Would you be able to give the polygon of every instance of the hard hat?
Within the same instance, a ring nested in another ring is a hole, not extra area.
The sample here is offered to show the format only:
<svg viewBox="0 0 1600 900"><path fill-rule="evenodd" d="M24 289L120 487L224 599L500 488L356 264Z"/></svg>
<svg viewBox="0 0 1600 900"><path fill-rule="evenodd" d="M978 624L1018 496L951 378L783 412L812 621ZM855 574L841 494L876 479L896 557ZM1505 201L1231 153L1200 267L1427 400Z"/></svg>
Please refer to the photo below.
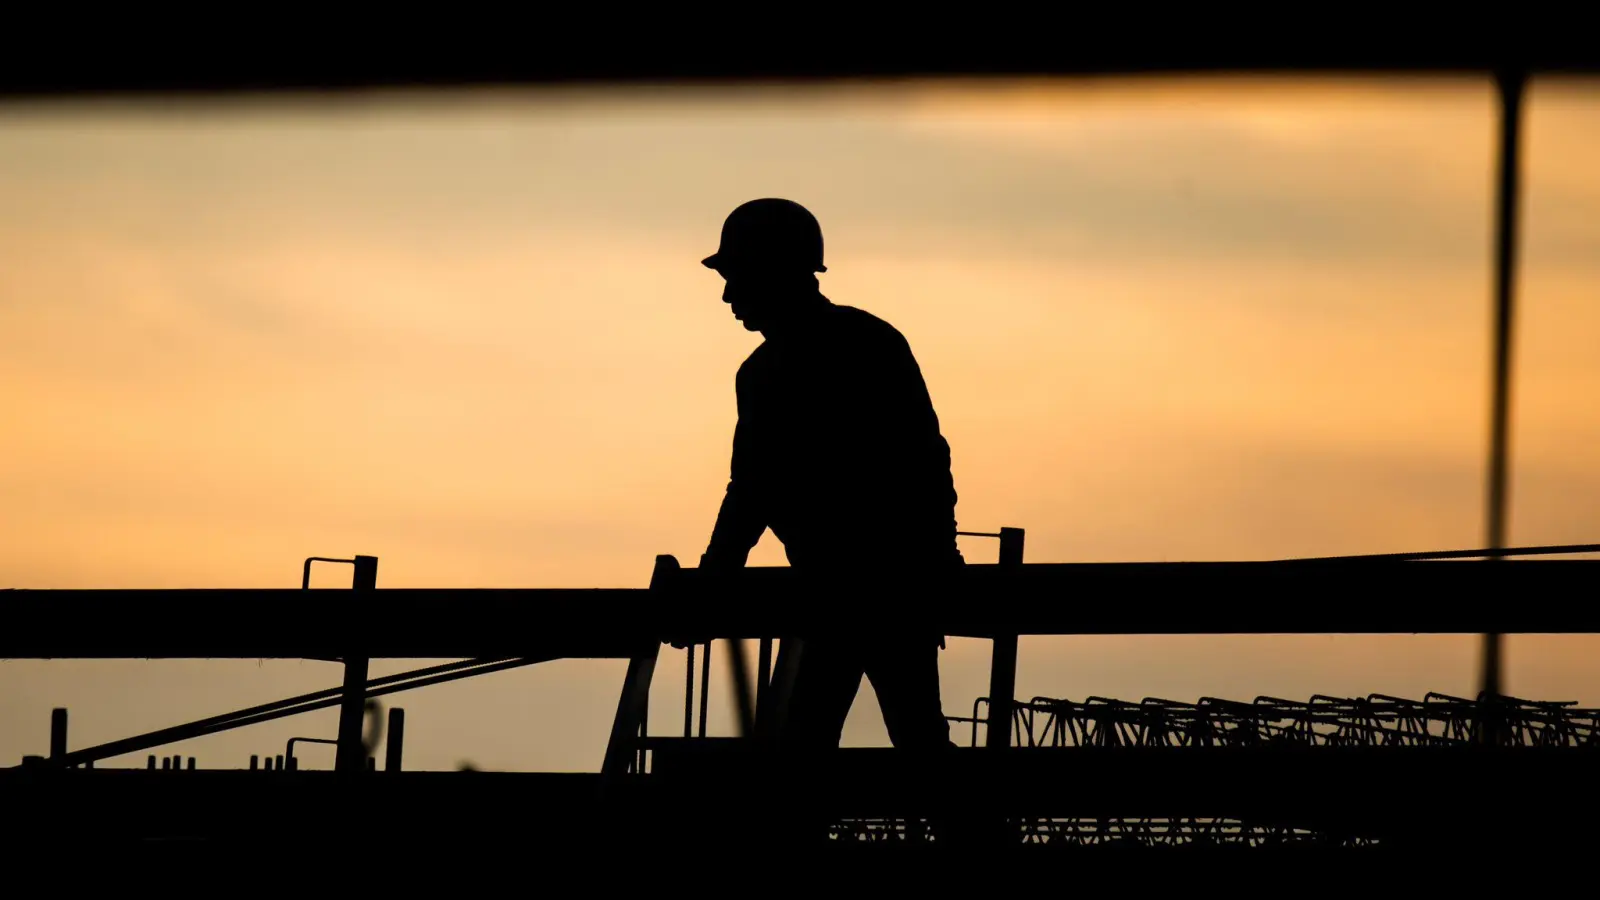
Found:
<svg viewBox="0 0 1600 900"><path fill-rule="evenodd" d="M723 224L718 251L701 262L709 268L720 270L727 266L826 272L823 262L823 240L819 223L806 208L790 200L765 198L745 202L730 213Z"/></svg>

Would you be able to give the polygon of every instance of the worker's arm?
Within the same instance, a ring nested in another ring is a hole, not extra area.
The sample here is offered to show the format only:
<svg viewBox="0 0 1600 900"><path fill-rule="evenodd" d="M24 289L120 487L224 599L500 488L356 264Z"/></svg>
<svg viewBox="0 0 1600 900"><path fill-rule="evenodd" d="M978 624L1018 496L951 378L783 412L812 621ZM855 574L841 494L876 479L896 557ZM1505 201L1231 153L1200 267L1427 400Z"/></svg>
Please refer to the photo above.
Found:
<svg viewBox="0 0 1600 900"><path fill-rule="evenodd" d="M742 369L737 384L739 407L739 420L734 434L730 478L707 550L700 561L703 568L741 568L768 525L760 483L760 459L764 452L758 423L747 413L748 386Z"/></svg>
<svg viewBox="0 0 1600 900"><path fill-rule="evenodd" d="M741 568L767 526L765 518L760 511L760 504L747 478L741 478L741 456L748 455L741 452L741 429L736 428L732 473L707 550L700 561L703 568Z"/></svg>

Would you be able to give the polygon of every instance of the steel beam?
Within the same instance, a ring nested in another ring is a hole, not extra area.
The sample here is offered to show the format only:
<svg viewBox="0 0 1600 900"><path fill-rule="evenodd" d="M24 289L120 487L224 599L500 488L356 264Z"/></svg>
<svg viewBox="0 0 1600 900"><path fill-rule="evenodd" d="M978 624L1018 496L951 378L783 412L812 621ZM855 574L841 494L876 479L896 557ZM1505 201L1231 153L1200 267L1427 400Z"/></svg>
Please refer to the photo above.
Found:
<svg viewBox="0 0 1600 900"><path fill-rule="evenodd" d="M1146 18L1101 7L1073 21L1074 38L1062 39L1059 28L1021 29L993 24L919 22L917 39L868 27L828 35L828 53L817 53L809 35L730 37L688 22L663 25L649 42L617 43L610 22L563 21L560 40L529 54L526 42L483 32L452 54L440 44L436 24L406 40L403 29L381 47L368 43L352 53L350 40L329 41L325 48L298 44L294 53L253 53L231 45L224 54L206 42L176 40L168 33L122 34L124 42L95 49L100 66L84 66L81 46L23 46L18 64L0 69L0 95L322 91L421 86L441 88L518 84L631 84L854 79L900 79L935 76L1096 76L1227 73L1297 74L1304 73L1480 74L1501 66L1515 53L1537 71L1600 72L1600 55L1581 29L1534 29L1510 40L1504 28L1452 24L1452 39L1442 42L1435 22L1333 25L1325 22L1313 36L1298 30L1276 32L1256 22L1246 30L1213 17L1182 23L1182 39L1152 36ZM139 47L118 59L119 48Z"/></svg>
<svg viewBox="0 0 1600 900"><path fill-rule="evenodd" d="M254 611L305 602L300 590L0 591L0 658L303 658L355 654L385 658L460 658L465 657L632 658L642 641L663 641L691 633L696 641L805 633L811 621L828 612L791 570L746 568L733 577L683 569L653 590L380 589L369 593L382 617L335 603L304 618L260 617ZM1507 560L1498 562L1136 563L968 565L944 581L942 593L921 598L909 609L857 606L856 615L903 626L909 617L946 636L992 638L995 634L1532 633L1600 633L1600 610L1568 599L1600 582L1600 560ZM851 603L849 590L828 600Z"/></svg>

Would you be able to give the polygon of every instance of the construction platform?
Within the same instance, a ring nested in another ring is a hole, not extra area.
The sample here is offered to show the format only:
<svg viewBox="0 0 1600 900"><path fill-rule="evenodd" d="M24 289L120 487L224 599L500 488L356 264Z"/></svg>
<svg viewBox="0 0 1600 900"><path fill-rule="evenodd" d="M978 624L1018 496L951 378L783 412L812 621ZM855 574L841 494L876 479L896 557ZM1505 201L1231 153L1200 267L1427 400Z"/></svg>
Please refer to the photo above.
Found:
<svg viewBox="0 0 1600 900"><path fill-rule="evenodd" d="M375 557L355 557L353 591L318 591L314 619L261 622L240 612L308 599L309 559L299 591L11 591L4 598L12 627L0 633L0 657L287 657L342 661L342 685L91 747L68 747L66 709L52 716L50 754L0 772L0 847L237 859L348 849L426 859L689 859L709 853L811 860L926 858L941 866L951 853L1181 858L1462 860L1584 854L1600 837L1582 788L1600 768L1600 712L1500 696L1227 701L1013 699L1020 634L1600 632L1600 616L1569 599L1600 575L1600 561L1509 561L1449 564L1485 551L1454 551L1369 558L1209 564L1022 564L1021 529L1003 529L1001 563L968 566L914 611L931 632L993 640L989 696L972 710L970 744L922 756L891 749L850 749L800 757L777 742L796 654L822 615L815 586L782 568L712 576L660 556L647 590L377 590ZM376 696L573 656L628 660L605 757L597 774L404 771L397 710L391 709L382 770L363 726ZM105 769L94 765L184 740L337 705L338 721L336 771L299 771L292 761L255 770ZM661 645L688 645L682 737L662 737L645 716ZM740 713L739 738L705 737L711 642L724 640ZM462 661L369 679L368 659L465 657ZM740 642L760 640L759 662L751 674ZM1587 546L1504 551L1536 555L1595 550ZM857 591L893 593L894 583L858 585ZM699 737L690 737L698 680Z"/></svg>
<svg viewBox="0 0 1600 900"><path fill-rule="evenodd" d="M1385 700L1294 704L1035 701L1017 704L1016 719L1029 722L1023 744L1000 752L962 746L924 757L886 748L850 749L803 756L748 738L648 738L636 743L641 762L623 774L460 772L52 768L39 765L0 770L5 845L262 848L359 843L395 849L515 845L550 852L590 853L600 846L640 853L713 847L784 853L932 844L959 849L1092 852L1134 849L1197 853L1261 852L1371 854L1550 852L1593 845L1600 831L1578 789L1600 766L1594 712L1545 704L1508 703L1497 716L1498 742L1485 743L1462 702L1445 698L1432 704Z"/></svg>

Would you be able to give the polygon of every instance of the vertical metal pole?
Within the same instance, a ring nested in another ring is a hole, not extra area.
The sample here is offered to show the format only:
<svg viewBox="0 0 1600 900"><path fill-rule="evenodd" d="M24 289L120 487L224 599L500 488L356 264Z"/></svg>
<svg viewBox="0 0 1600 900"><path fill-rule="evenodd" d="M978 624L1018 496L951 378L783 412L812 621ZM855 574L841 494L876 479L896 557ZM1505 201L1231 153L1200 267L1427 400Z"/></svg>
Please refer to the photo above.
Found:
<svg viewBox="0 0 1600 900"><path fill-rule="evenodd" d="M1496 83L1500 100L1499 169L1497 186L1493 386L1491 432L1487 498L1487 545L1492 551L1505 547L1508 502L1511 377L1511 357L1514 317L1514 291L1520 180L1519 146L1522 103L1527 72L1513 66L1496 72ZM1501 636L1497 633L1485 633L1480 691L1495 696L1502 691Z"/></svg>
<svg viewBox="0 0 1600 900"><path fill-rule="evenodd" d="M649 698L647 693L640 710L640 715L638 733L640 739L634 765L634 771L641 774L645 771L647 760L647 749L644 742L648 737Z"/></svg>
<svg viewBox="0 0 1600 900"><path fill-rule="evenodd" d="M686 679L684 721L684 739L692 738L693 715L695 644L689 643L686 648Z"/></svg>
<svg viewBox="0 0 1600 900"><path fill-rule="evenodd" d="M1007 566L1020 566L1023 562L1025 538L1025 530L1020 528L1001 528L999 532L1000 547L999 564Z"/></svg>
<svg viewBox="0 0 1600 900"><path fill-rule="evenodd" d="M602 773L607 776L619 776L642 768L642 744L638 739L646 727L650 688L655 666L659 656L659 644L653 641L630 657L602 766ZM673 574L681 569L677 560L669 555L657 555L649 587L658 602L670 602Z"/></svg>
<svg viewBox="0 0 1600 900"><path fill-rule="evenodd" d="M385 772L401 771L405 728L405 710L401 708L390 708L387 718L385 749Z"/></svg>
<svg viewBox="0 0 1600 900"><path fill-rule="evenodd" d="M653 645L651 650L630 658L602 768L603 775L624 775L634 768L637 761L637 749L643 711L647 704L650 684L657 656Z"/></svg>
<svg viewBox="0 0 1600 900"><path fill-rule="evenodd" d="M727 640L729 645L730 675L733 683L735 704L740 738L754 737L755 721L748 668L749 664L745 657L744 638L732 638Z"/></svg>
<svg viewBox="0 0 1600 900"><path fill-rule="evenodd" d="M759 723L766 708L768 692L771 675L773 646L773 640L769 637L764 637L759 640L758 655L758 662L756 676L756 718Z"/></svg>
<svg viewBox="0 0 1600 900"><path fill-rule="evenodd" d="M711 670L712 642L708 641L705 645L702 657L700 705L699 713L698 737L704 739L707 735L707 725L709 701L709 679Z"/></svg>
<svg viewBox="0 0 1600 900"><path fill-rule="evenodd" d="M1018 634L994 634L990 677L988 725L986 731L986 746L991 749L1009 748L1014 701L1018 643ZM1000 533L1000 565L1004 567L1021 567L1023 558L1025 530L1016 528L1001 528Z"/></svg>
<svg viewBox="0 0 1600 900"><path fill-rule="evenodd" d="M340 772L359 773L366 769L366 750L364 746L362 730L364 722L365 690L367 685L369 660L364 656L346 656L342 697L338 730L335 769ZM357 555L354 560L353 590L357 593L350 602L364 606L371 599L364 593L376 588L377 557Z"/></svg>
<svg viewBox="0 0 1600 900"><path fill-rule="evenodd" d="M67 754L67 736L68 714L66 708L54 708L51 715L50 740L50 758L59 758Z"/></svg>
<svg viewBox="0 0 1600 900"><path fill-rule="evenodd" d="M758 732L769 738L781 738L786 729L789 706L803 651L803 640L791 636L780 639L774 668L771 675L767 699L758 724Z"/></svg>

